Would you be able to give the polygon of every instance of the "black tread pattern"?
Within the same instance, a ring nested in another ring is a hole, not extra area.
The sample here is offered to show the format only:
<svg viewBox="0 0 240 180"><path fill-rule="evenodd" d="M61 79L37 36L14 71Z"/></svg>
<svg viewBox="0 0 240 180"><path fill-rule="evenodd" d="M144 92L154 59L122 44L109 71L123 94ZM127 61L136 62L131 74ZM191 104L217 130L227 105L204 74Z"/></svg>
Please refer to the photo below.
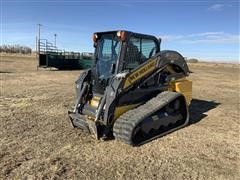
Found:
<svg viewBox="0 0 240 180"><path fill-rule="evenodd" d="M164 91L144 104L134 109L128 111L120 116L116 121L113 128L113 133L115 138L127 144L131 145L135 145L132 140L132 135L135 128L140 122L155 112L159 110L180 96L181 96L181 94L176 92Z"/></svg>

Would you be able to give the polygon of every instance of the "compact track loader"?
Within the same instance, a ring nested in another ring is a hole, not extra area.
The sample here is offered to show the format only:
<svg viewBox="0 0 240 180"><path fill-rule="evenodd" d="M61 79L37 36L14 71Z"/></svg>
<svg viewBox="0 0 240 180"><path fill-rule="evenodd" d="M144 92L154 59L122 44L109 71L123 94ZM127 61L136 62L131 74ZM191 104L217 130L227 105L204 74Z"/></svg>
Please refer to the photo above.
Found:
<svg viewBox="0 0 240 180"><path fill-rule="evenodd" d="M183 57L178 52L168 50L160 51L160 44L161 40L153 36L126 31L118 31L100 32L94 33L93 38L95 50L93 64L91 69L84 71L76 82L76 90L77 96L75 104L72 110L68 112L73 126L80 128L94 135L98 139L106 139L114 137L123 142L134 146L143 144L151 140L181 128L188 124L189 116L189 112L188 107L192 98L192 82L186 78L189 74L189 69Z"/></svg>

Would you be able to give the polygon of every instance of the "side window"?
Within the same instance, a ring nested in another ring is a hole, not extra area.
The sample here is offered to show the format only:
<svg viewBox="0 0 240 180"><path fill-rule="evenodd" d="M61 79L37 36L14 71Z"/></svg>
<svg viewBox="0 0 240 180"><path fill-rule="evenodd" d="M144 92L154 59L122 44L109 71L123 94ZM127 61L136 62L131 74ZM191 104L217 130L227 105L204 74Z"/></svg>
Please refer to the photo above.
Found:
<svg viewBox="0 0 240 180"><path fill-rule="evenodd" d="M140 60L141 44L141 40L142 39L138 38L131 37L131 38L127 45L125 60L126 64L125 69L133 69L140 64Z"/></svg>
<svg viewBox="0 0 240 180"><path fill-rule="evenodd" d="M143 51L141 51L144 56L148 59L155 55L156 51L156 46L154 41L149 39L142 39L142 48L141 50Z"/></svg>
<svg viewBox="0 0 240 180"><path fill-rule="evenodd" d="M130 70L135 68L150 58L155 55L156 51L155 42L153 41L154 40L131 37L129 42L128 42L125 59L125 69L129 69Z"/></svg>

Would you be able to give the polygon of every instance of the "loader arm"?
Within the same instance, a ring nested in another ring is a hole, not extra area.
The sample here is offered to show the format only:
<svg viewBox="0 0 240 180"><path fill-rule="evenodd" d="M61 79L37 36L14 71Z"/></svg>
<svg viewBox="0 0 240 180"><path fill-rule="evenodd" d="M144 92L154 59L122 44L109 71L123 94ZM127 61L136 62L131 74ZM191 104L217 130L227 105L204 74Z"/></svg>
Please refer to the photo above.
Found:
<svg viewBox="0 0 240 180"><path fill-rule="evenodd" d="M187 65L183 57L178 53L174 51L165 51L157 54L151 58L141 65L129 72L123 72L118 74L111 79L110 84L106 89L103 100L105 104L99 107L101 108L105 106L103 122L106 125L111 125L120 115L129 110L136 107L141 104L145 103L148 99L154 97L159 93L166 90L175 91L169 87L169 82L174 82L179 79L186 77L189 73ZM167 74L163 77L161 77L163 71L169 69L173 72ZM98 109L99 115L104 109ZM164 80L156 80L156 78L164 78ZM190 97L186 99L192 99ZM98 120L98 116L96 120Z"/></svg>

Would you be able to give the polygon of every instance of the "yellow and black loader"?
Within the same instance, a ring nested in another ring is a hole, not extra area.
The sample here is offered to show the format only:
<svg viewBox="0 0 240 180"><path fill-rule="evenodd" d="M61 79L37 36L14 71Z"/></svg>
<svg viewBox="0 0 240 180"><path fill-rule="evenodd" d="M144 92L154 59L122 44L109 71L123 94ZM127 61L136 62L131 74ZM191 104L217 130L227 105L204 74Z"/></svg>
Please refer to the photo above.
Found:
<svg viewBox="0 0 240 180"><path fill-rule="evenodd" d="M69 113L70 119L74 127L78 127L94 135L98 139L106 139L115 137L123 142L134 146L142 144L188 125L189 115L189 107L192 97L192 82L188 80L189 70L186 62L182 56L178 52L168 50L160 51L160 46L161 40L153 36L121 30L119 31L100 32L94 33L93 38L95 50L93 64L91 69L84 71L76 82L76 92L77 96L75 105Z"/></svg>

